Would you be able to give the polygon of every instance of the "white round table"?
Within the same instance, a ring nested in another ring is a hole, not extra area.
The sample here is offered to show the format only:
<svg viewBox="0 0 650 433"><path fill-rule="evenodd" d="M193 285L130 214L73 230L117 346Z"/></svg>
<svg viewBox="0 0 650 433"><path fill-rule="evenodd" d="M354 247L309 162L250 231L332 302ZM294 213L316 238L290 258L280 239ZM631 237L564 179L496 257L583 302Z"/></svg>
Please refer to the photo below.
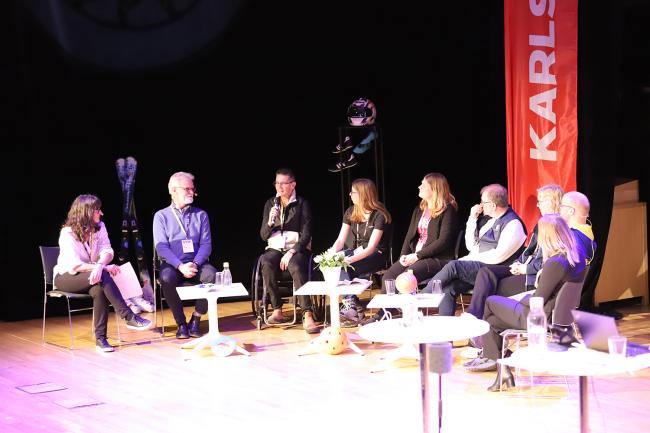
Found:
<svg viewBox="0 0 650 433"><path fill-rule="evenodd" d="M422 400L423 422L423 429L425 433L430 432L429 411L428 356L426 348L427 343L439 343L465 339L482 335L489 331L489 324L485 321L469 317L443 316L427 316L415 321L412 326L405 326L404 319L398 319L379 321L361 327L358 332L360 336L370 341L375 342L406 344L419 344ZM439 429L441 424L441 418L439 418Z"/></svg>

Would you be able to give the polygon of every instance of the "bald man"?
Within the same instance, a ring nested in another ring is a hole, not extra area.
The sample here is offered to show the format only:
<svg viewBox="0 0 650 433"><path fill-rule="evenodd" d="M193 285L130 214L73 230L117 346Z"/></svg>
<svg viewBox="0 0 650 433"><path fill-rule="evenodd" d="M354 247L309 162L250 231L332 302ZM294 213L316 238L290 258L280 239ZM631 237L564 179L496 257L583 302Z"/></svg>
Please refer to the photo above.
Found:
<svg viewBox="0 0 650 433"><path fill-rule="evenodd" d="M586 195L577 191L565 192L561 200L560 209L560 214L573 231L575 238L582 247L587 257L587 265L589 265L593 259L596 247L592 227L588 222L588 217L590 209L590 204Z"/></svg>

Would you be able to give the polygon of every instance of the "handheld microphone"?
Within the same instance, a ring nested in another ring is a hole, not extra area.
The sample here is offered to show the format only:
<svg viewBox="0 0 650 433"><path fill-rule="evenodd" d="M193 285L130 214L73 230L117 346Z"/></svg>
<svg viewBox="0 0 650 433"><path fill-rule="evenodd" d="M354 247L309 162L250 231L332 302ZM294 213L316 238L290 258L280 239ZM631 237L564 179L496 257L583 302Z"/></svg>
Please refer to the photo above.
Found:
<svg viewBox="0 0 650 433"><path fill-rule="evenodd" d="M277 212L274 214L272 220L271 218L271 222L272 226L274 224L278 214L280 210L280 198L278 195L274 200L274 208L275 208Z"/></svg>

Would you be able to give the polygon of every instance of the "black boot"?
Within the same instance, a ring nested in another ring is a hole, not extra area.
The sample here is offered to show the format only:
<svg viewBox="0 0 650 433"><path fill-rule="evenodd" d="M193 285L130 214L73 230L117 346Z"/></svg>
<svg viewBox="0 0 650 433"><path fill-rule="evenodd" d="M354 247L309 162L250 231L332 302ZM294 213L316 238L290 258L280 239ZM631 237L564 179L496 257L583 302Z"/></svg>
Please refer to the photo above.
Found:
<svg viewBox="0 0 650 433"><path fill-rule="evenodd" d="M200 320L201 320L200 316L197 316L193 314L190 320L188 325L189 335L192 337L197 338L202 336L202 334L200 330Z"/></svg>
<svg viewBox="0 0 650 433"><path fill-rule="evenodd" d="M188 339L189 335L188 328L186 323L183 323L178 325L176 336L177 339Z"/></svg>
<svg viewBox="0 0 650 433"><path fill-rule="evenodd" d="M497 369L497 375L495 381L487 390L491 392L504 391L510 388L515 387L515 381L510 369L508 366L503 366L499 365Z"/></svg>

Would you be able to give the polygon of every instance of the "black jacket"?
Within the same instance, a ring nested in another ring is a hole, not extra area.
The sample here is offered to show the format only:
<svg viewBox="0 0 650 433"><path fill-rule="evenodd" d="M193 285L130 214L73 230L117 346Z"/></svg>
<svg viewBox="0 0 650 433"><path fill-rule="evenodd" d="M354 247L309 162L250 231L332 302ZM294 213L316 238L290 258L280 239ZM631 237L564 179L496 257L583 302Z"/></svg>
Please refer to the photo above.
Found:
<svg viewBox="0 0 650 433"><path fill-rule="evenodd" d="M283 224L281 224L280 217L276 218L274 225L269 228L268 223L270 211L274 205L275 197L271 197L265 204L260 232L261 239L266 242L273 233L277 231L292 231L300 233L298 243L292 248L299 252L306 252L310 246L312 235L312 214L308 201L296 195L296 200L289 203L285 209L285 216Z"/></svg>
<svg viewBox="0 0 650 433"><path fill-rule="evenodd" d="M431 219L428 225L428 232L427 239L423 247L417 254L418 259L433 257L443 259L453 259L455 246L459 231L458 211L450 204L443 213L436 217ZM414 209L407 233L402 246L401 255L407 255L415 252L419 236L417 229L418 224L423 212L418 206Z"/></svg>

